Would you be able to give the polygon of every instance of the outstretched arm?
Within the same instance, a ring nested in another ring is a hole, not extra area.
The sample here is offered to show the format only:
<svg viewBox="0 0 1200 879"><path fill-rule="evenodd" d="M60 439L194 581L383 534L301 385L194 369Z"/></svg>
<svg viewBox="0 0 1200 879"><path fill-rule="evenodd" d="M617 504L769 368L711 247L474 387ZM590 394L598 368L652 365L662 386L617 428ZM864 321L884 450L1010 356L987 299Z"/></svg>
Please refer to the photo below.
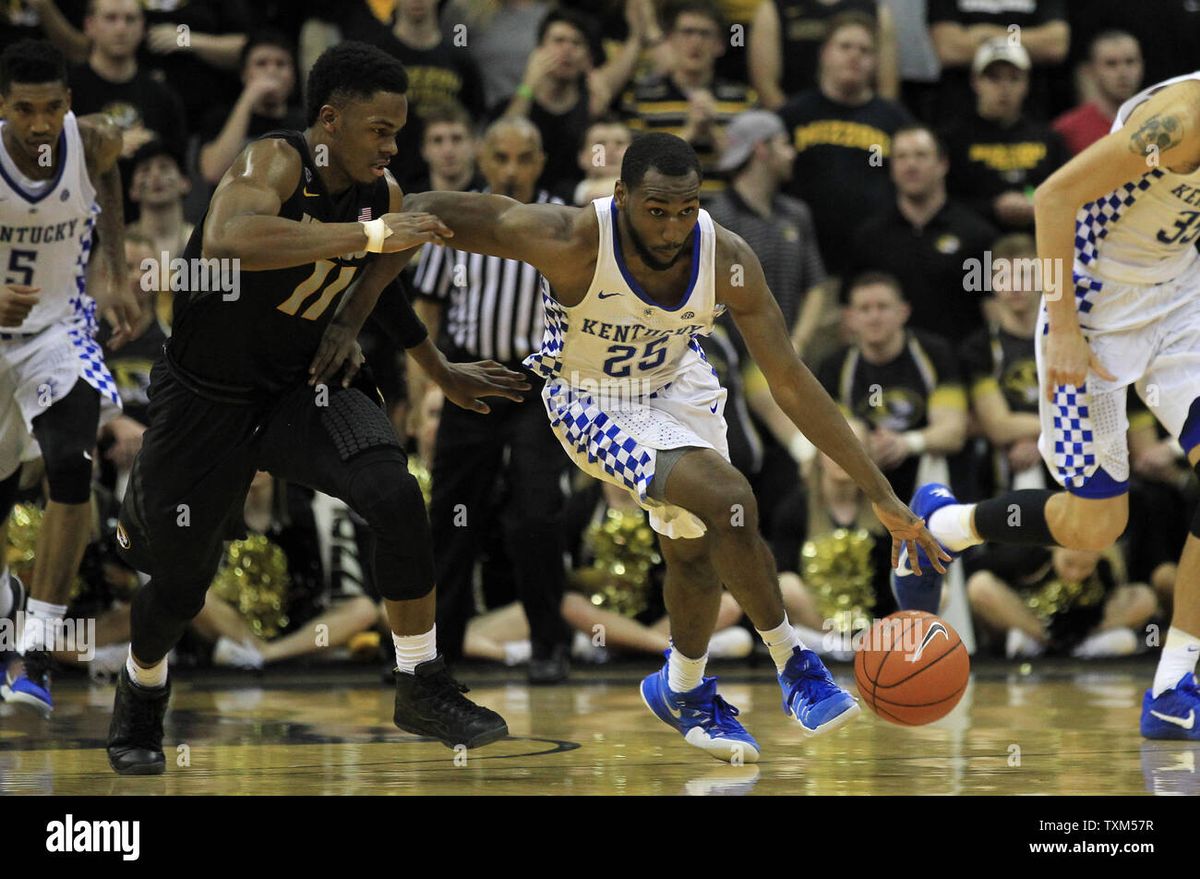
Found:
<svg viewBox="0 0 1200 879"><path fill-rule="evenodd" d="M406 202L407 209L436 215L453 233L453 245L456 249L513 259L533 265L544 274L556 267L556 262L566 257L572 231L572 217L579 209L563 205L545 204L525 204L502 195L440 191L434 191L408 196Z"/></svg>
<svg viewBox="0 0 1200 879"><path fill-rule="evenodd" d="M841 466L872 501L876 513L893 536L893 568L897 564L901 541L909 543L909 555L916 571L917 557L915 544L920 544L939 571L944 571L939 558L949 561L920 521L898 498L851 429L833 400L793 350L780 308L770 292L758 259L744 239L722 228L718 234L718 301L725 303L770 388L774 400L795 425L823 452ZM741 273L725 272L724 267L741 266ZM733 283L733 276L742 279L740 286Z"/></svg>

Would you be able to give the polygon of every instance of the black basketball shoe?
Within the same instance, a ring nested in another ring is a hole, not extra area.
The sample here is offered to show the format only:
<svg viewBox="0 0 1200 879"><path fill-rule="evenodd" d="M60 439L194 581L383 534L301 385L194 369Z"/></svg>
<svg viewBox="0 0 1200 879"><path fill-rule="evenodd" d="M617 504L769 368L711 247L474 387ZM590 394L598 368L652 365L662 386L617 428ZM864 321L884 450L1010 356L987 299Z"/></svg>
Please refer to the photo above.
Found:
<svg viewBox="0 0 1200 879"><path fill-rule="evenodd" d="M488 744L508 736L507 724L500 715L471 701L463 696L469 690L453 678L446 668L444 658L440 656L417 665L413 675L395 670L396 690L394 721L396 726L407 732L436 739L451 748L461 744L470 749Z"/></svg>
<svg viewBox="0 0 1200 879"><path fill-rule="evenodd" d="M165 757L162 747L164 719L170 695L170 682L160 688L145 688L132 683L127 668L122 668L118 678L113 714L108 737L107 752L110 765L116 773L126 775L151 775L165 773Z"/></svg>

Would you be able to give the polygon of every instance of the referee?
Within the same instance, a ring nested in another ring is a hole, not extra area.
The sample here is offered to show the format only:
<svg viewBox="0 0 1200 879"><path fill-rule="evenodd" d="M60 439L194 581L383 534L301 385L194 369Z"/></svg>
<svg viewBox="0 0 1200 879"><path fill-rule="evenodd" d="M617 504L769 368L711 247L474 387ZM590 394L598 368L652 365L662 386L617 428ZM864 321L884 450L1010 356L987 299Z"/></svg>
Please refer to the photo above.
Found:
<svg viewBox="0 0 1200 879"><path fill-rule="evenodd" d="M486 416L446 405L441 413L432 468L431 518L438 588L437 623L441 648L450 660L461 658L467 621L474 612L473 577L476 560L498 513L519 599L529 620L531 646L530 683L555 683L567 677L571 631L562 618L560 606L565 582L562 479L567 461L539 403L541 380L528 373L532 386L524 404L497 398ZM521 360L540 347L543 330L541 276L532 266L513 260L456 251L449 247L426 246L414 277L419 309L432 337L437 339L447 305L444 339L450 361L495 360L522 372ZM562 201L535 187L545 161L539 131L526 119L517 117L498 120L486 130L480 150L480 168L491 191L525 203ZM503 503L494 501L503 485Z"/></svg>

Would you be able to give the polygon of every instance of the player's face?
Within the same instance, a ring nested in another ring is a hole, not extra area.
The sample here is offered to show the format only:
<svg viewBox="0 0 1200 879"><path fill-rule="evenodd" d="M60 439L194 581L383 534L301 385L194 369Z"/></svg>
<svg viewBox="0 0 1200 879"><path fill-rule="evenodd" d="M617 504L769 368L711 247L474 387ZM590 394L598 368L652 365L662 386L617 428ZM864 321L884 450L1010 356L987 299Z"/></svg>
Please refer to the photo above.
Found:
<svg viewBox="0 0 1200 879"><path fill-rule="evenodd" d="M1103 40L1095 46L1092 59L1092 67L1097 87L1103 96L1116 103L1121 103L1133 96L1140 87L1143 74L1143 60L1138 42L1130 36Z"/></svg>
<svg viewBox="0 0 1200 879"><path fill-rule="evenodd" d="M31 160L40 161L49 154L45 148L56 143L63 129L64 119L70 107L70 91L60 82L35 84L12 83L7 94L0 96L0 111L13 132L16 144Z"/></svg>
<svg viewBox="0 0 1200 879"><path fill-rule="evenodd" d="M589 178L611 177L618 173L626 149L631 141L631 132L626 126L618 124L598 124L590 128L579 157L580 167Z"/></svg>
<svg viewBox="0 0 1200 879"><path fill-rule="evenodd" d="M873 36L866 28L857 25L842 27L828 40L822 49L820 61L822 72L838 84L845 85L866 86L873 75L876 63Z"/></svg>
<svg viewBox="0 0 1200 879"><path fill-rule="evenodd" d="M668 176L651 167L636 188L628 189L621 180L616 185L617 208L625 218L627 231L643 263L652 270L665 271L672 267L690 240L697 223L700 206L699 197L700 179L694 171L682 176Z"/></svg>
<svg viewBox="0 0 1200 879"><path fill-rule="evenodd" d="M587 44L584 35L573 26L565 22L556 22L548 28L543 38L542 46L548 48L553 52L556 62L551 74L559 79L573 80L588 69L590 62Z"/></svg>
<svg viewBox="0 0 1200 879"><path fill-rule="evenodd" d="M332 159L349 178L359 183L368 183L383 177L389 163L398 150L396 136L407 122L408 100L403 94L381 91L364 100L347 101L340 109L324 106L319 120L333 136Z"/></svg>
<svg viewBox="0 0 1200 879"><path fill-rule="evenodd" d="M981 116L990 119L1014 119L1019 115L1028 90L1028 74L1015 66L1006 62L996 62L987 67L982 73L973 77L972 81L977 94L977 109Z"/></svg>
<svg viewBox="0 0 1200 879"><path fill-rule="evenodd" d="M492 131L484 141L480 153L480 168L493 192L527 203L534 199L536 182L544 169L545 157L533 136L516 128L502 127Z"/></svg>
<svg viewBox="0 0 1200 879"><path fill-rule="evenodd" d="M471 167L475 143L470 131L465 125L457 122L437 122L426 126L423 138L422 155L433 173L446 178L459 178Z"/></svg>
<svg viewBox="0 0 1200 879"><path fill-rule="evenodd" d="M915 130L900 134L894 138L892 146L891 167L892 178L898 190L906 196L915 197L927 195L943 181L948 169L947 162L938 155L936 143L929 131Z"/></svg>
<svg viewBox="0 0 1200 879"><path fill-rule="evenodd" d="M134 54L144 34L144 19L141 6L136 0L97 0L93 14L85 19L85 32L99 51L112 58L125 58Z"/></svg>
<svg viewBox="0 0 1200 879"><path fill-rule="evenodd" d="M849 317L850 328L861 344L877 346L885 344L892 340L901 332L908 317L908 306L891 287L885 284L871 284L855 288L851 294Z"/></svg>

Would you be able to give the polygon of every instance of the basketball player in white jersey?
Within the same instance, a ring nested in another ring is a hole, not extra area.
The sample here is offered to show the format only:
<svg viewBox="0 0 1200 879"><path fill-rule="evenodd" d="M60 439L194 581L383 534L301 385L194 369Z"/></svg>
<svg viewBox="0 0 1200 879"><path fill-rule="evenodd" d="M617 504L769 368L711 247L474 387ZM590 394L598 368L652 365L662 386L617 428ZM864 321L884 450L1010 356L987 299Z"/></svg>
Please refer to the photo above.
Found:
<svg viewBox="0 0 1200 879"><path fill-rule="evenodd" d="M759 533L755 499L745 478L729 464L723 408L727 399L695 336L709 333L717 316L728 307L780 406L808 437L855 478L894 537L894 559L903 540L939 554L929 534L891 489L824 390L792 350L785 324L754 253L740 237L717 225L699 205L700 168L692 147L673 135L652 132L634 141L625 153L615 194L582 208L524 204L496 195L432 192L406 198L405 209L436 213L452 231L454 248L524 261L542 272L546 328L542 347L525 364L544 378L543 399L553 427L569 457L585 472L627 489L648 510L667 565L665 592L673 642L665 668L643 680L642 695L649 708L693 745L727 761L756 762L760 747L736 719L737 711L716 693L716 679L704 675L708 642L713 631L724 584L755 624L776 662L785 711L810 736L834 729L858 714L857 700L837 685L816 655L801 643L785 615L772 554ZM346 346L372 307L365 299L348 307L314 363L319 378L346 356Z"/></svg>
<svg viewBox="0 0 1200 879"><path fill-rule="evenodd" d="M1192 466L1200 469L1200 260L1195 243L1200 234L1200 71L1151 86L1121 105L1110 133L1066 164L1037 189L1035 196L1038 253L1043 269L1044 298L1037 332L1042 431L1038 446L1065 491L1018 490L978 504L958 504L946 487L932 484L917 489L913 510L928 518L931 532L952 554L984 541L1104 550L1125 530L1128 513L1127 388L1132 385L1162 424L1180 443ZM1153 684L1144 696L1140 730L1148 738L1200 739L1200 696L1193 673L1200 650L1200 514L1198 510L1181 556L1175 588L1174 614ZM936 608L941 593L939 576L909 571L904 556L892 579L902 607ZM1073 266L1073 278L1057 266Z"/></svg>
<svg viewBox="0 0 1200 879"><path fill-rule="evenodd" d="M95 230L99 232L107 269L106 316L114 329L113 347L129 339L137 304L124 282L122 195L117 161L121 147L120 133L102 116L77 119L71 111L64 58L50 43L25 40L8 47L0 57L0 271L5 272L0 292L0 425L0 517L6 521L18 486L21 459L36 439L45 467L50 493L35 550L35 568L27 603L20 661L7 669L0 684L1 697L48 714L53 708L49 678L49 641L66 608L70 583L77 572L91 530L90 495L92 452L100 424L120 411L119 397L95 336L97 304L86 291L86 273Z"/></svg>

